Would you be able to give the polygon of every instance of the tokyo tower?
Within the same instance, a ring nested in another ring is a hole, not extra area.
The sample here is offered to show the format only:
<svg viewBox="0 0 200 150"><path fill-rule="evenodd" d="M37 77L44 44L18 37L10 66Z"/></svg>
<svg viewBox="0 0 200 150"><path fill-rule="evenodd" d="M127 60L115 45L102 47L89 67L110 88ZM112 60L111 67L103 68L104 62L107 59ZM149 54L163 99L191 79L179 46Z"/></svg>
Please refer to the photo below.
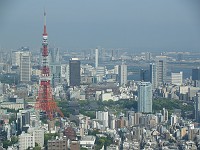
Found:
<svg viewBox="0 0 200 150"><path fill-rule="evenodd" d="M51 120L54 118L54 114L55 112L59 113L61 117L64 117L63 113L61 112L56 103L54 100L52 93L52 90L50 82L51 78L50 77L50 71L48 63L48 36L46 28L46 12L44 12L44 26L43 39L42 46L43 44L42 55L42 64L40 81L40 85L38 93L38 96L36 100L35 109L39 110L42 112L46 113L47 117Z"/></svg>

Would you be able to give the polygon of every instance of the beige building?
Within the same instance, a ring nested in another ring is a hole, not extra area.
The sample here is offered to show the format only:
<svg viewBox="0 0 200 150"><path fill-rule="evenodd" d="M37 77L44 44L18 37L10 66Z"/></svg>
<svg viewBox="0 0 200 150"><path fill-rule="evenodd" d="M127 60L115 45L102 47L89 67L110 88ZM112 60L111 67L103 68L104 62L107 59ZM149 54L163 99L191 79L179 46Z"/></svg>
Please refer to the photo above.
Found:
<svg viewBox="0 0 200 150"><path fill-rule="evenodd" d="M179 72L181 73L171 73L171 83L174 85L180 85L178 86L182 85L183 81L183 72Z"/></svg>
<svg viewBox="0 0 200 150"><path fill-rule="evenodd" d="M71 150L79 150L80 149L80 145L79 141L71 141L70 146Z"/></svg>
<svg viewBox="0 0 200 150"><path fill-rule="evenodd" d="M20 103L8 102L4 102L0 104L0 107L3 108L13 109L17 110L20 109L24 109L24 103Z"/></svg>
<svg viewBox="0 0 200 150"><path fill-rule="evenodd" d="M20 134L19 137L19 150L25 150L29 148L30 147L35 147L35 140L34 136L30 135L32 134L22 132L21 136Z"/></svg>
<svg viewBox="0 0 200 150"><path fill-rule="evenodd" d="M44 143L44 129L41 129L29 128L28 132L32 135L33 135L34 138L36 143L41 147L43 147Z"/></svg>

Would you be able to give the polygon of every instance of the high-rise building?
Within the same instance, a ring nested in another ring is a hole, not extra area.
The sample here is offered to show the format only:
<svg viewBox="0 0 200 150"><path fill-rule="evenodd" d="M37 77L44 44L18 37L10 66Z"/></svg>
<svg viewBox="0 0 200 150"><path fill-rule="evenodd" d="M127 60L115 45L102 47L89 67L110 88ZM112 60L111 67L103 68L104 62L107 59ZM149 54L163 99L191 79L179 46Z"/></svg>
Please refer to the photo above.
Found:
<svg viewBox="0 0 200 150"><path fill-rule="evenodd" d="M108 117L108 112L101 111L97 111L96 114L96 119L100 120L101 122L102 120L103 126L104 130L107 126L108 128L108 119L109 115Z"/></svg>
<svg viewBox="0 0 200 150"><path fill-rule="evenodd" d="M178 119L177 115L176 114L172 114L170 118L170 125L172 126L177 123Z"/></svg>
<svg viewBox="0 0 200 150"><path fill-rule="evenodd" d="M22 52L20 51L12 51L12 66L20 66L20 56Z"/></svg>
<svg viewBox="0 0 200 150"><path fill-rule="evenodd" d="M182 85L183 81L183 72L179 72L181 73L171 73L171 83L174 85L180 85L178 86Z"/></svg>
<svg viewBox="0 0 200 150"><path fill-rule="evenodd" d="M140 112L151 113L152 111L152 86L150 82L140 82L138 86L138 112Z"/></svg>
<svg viewBox="0 0 200 150"><path fill-rule="evenodd" d="M104 128L108 127L108 112L106 111L107 112L101 111L97 111L96 114L96 119L97 119L103 122L103 126Z"/></svg>
<svg viewBox="0 0 200 150"><path fill-rule="evenodd" d="M72 58L69 62L69 70L70 68L69 75L70 73L69 78L70 82L70 86L80 86L80 80L81 82L80 75L80 60L79 60L76 58Z"/></svg>
<svg viewBox="0 0 200 150"><path fill-rule="evenodd" d="M41 147L43 147L44 143L44 129L43 128L39 128L29 127L28 132L30 134L34 137L35 141L35 143L36 143Z"/></svg>
<svg viewBox="0 0 200 150"><path fill-rule="evenodd" d="M196 81L194 80L200 80L200 68L198 67L199 68L192 69L192 80Z"/></svg>
<svg viewBox="0 0 200 150"><path fill-rule="evenodd" d="M12 66L20 66L20 61L21 53L28 52L29 52L29 48L27 47L22 47L17 50L15 51L12 51L11 56L11 60Z"/></svg>
<svg viewBox="0 0 200 150"><path fill-rule="evenodd" d="M157 68L155 63L151 63L150 66L149 77L150 75L150 81L152 85L152 89L153 87L154 91L157 87Z"/></svg>
<svg viewBox="0 0 200 150"><path fill-rule="evenodd" d="M50 48L49 51L49 62L52 63L56 63L60 62L60 52L58 48Z"/></svg>
<svg viewBox="0 0 200 150"><path fill-rule="evenodd" d="M20 53L20 81L23 82L27 82L31 81L31 52L27 51Z"/></svg>
<svg viewBox="0 0 200 150"><path fill-rule="evenodd" d="M195 97L195 119L199 124L200 122L200 93L198 92Z"/></svg>
<svg viewBox="0 0 200 150"><path fill-rule="evenodd" d="M30 112L25 110L20 110L17 114L17 131L19 135L22 131L26 131L26 126L29 126L30 124Z"/></svg>
<svg viewBox="0 0 200 150"><path fill-rule="evenodd" d="M156 56L156 61L157 71L157 75L158 83L161 84L166 82L167 72L167 68L166 64L167 66L166 62L167 58L166 56Z"/></svg>
<svg viewBox="0 0 200 150"><path fill-rule="evenodd" d="M98 66L98 61L99 57L98 59L99 55L97 47L95 50L95 68L99 67Z"/></svg>
<svg viewBox="0 0 200 150"><path fill-rule="evenodd" d="M149 80L149 71L144 69L141 69L140 72L140 81L148 82Z"/></svg>
<svg viewBox="0 0 200 150"><path fill-rule="evenodd" d="M51 83L53 87L54 87L60 83L61 83L61 68L60 55L58 47L56 50L56 48L52 48L50 49L49 50L49 64L51 72L50 71L51 75Z"/></svg>
<svg viewBox="0 0 200 150"><path fill-rule="evenodd" d="M61 64L59 63L56 64L55 62L54 64L50 64L51 76L51 82L53 87L54 87L60 83L61 83Z"/></svg>
<svg viewBox="0 0 200 150"><path fill-rule="evenodd" d="M126 66L123 62L120 66L119 64L119 82L122 87L124 85L127 84L127 64Z"/></svg>
<svg viewBox="0 0 200 150"><path fill-rule="evenodd" d="M192 79L194 82L194 86L196 87L200 87L200 67L196 67L198 68L192 69Z"/></svg>
<svg viewBox="0 0 200 150"><path fill-rule="evenodd" d="M66 82L69 86L69 64L62 64L61 67L61 78L62 82Z"/></svg>
<svg viewBox="0 0 200 150"><path fill-rule="evenodd" d="M35 147L35 140L34 136L28 133L23 132L23 133L19 135L19 150L25 150L29 148L29 147L33 147L31 148Z"/></svg>
<svg viewBox="0 0 200 150"><path fill-rule="evenodd" d="M145 60L149 61L149 59L150 61L152 57L150 52L146 52L145 55Z"/></svg>

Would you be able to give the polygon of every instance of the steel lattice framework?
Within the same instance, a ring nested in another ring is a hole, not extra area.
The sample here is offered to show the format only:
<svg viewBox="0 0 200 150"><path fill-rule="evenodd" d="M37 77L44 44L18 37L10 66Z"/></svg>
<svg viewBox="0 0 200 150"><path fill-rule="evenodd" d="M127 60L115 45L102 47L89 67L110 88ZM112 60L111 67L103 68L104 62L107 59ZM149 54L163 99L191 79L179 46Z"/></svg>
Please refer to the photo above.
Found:
<svg viewBox="0 0 200 150"><path fill-rule="evenodd" d="M43 37L43 41L42 46L43 44L42 55L42 67L41 72L40 85L38 93L38 96L36 100L35 109L39 110L46 113L47 117L51 120L54 118L54 114L55 112L59 113L61 117L64 117L63 113L60 110L57 106L56 102L55 102L53 97L52 90L50 82L51 78L50 77L50 71L48 63L48 36L46 28L46 13L44 13L44 28Z"/></svg>

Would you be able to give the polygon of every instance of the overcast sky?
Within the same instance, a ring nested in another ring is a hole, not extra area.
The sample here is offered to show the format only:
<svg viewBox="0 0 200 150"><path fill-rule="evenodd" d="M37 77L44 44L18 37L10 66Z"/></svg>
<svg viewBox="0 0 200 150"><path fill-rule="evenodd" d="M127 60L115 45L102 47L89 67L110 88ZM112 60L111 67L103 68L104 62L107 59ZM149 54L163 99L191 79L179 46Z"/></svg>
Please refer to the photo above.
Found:
<svg viewBox="0 0 200 150"><path fill-rule="evenodd" d="M59 47L63 49L76 49L95 48L97 45L105 48L124 48L148 51L195 51L200 50L200 0L0 0L0 44L3 49L16 49L22 46L28 46L32 49L37 49L41 47L43 27L43 12L45 7L47 14L47 29L49 36L49 42L51 46Z"/></svg>

